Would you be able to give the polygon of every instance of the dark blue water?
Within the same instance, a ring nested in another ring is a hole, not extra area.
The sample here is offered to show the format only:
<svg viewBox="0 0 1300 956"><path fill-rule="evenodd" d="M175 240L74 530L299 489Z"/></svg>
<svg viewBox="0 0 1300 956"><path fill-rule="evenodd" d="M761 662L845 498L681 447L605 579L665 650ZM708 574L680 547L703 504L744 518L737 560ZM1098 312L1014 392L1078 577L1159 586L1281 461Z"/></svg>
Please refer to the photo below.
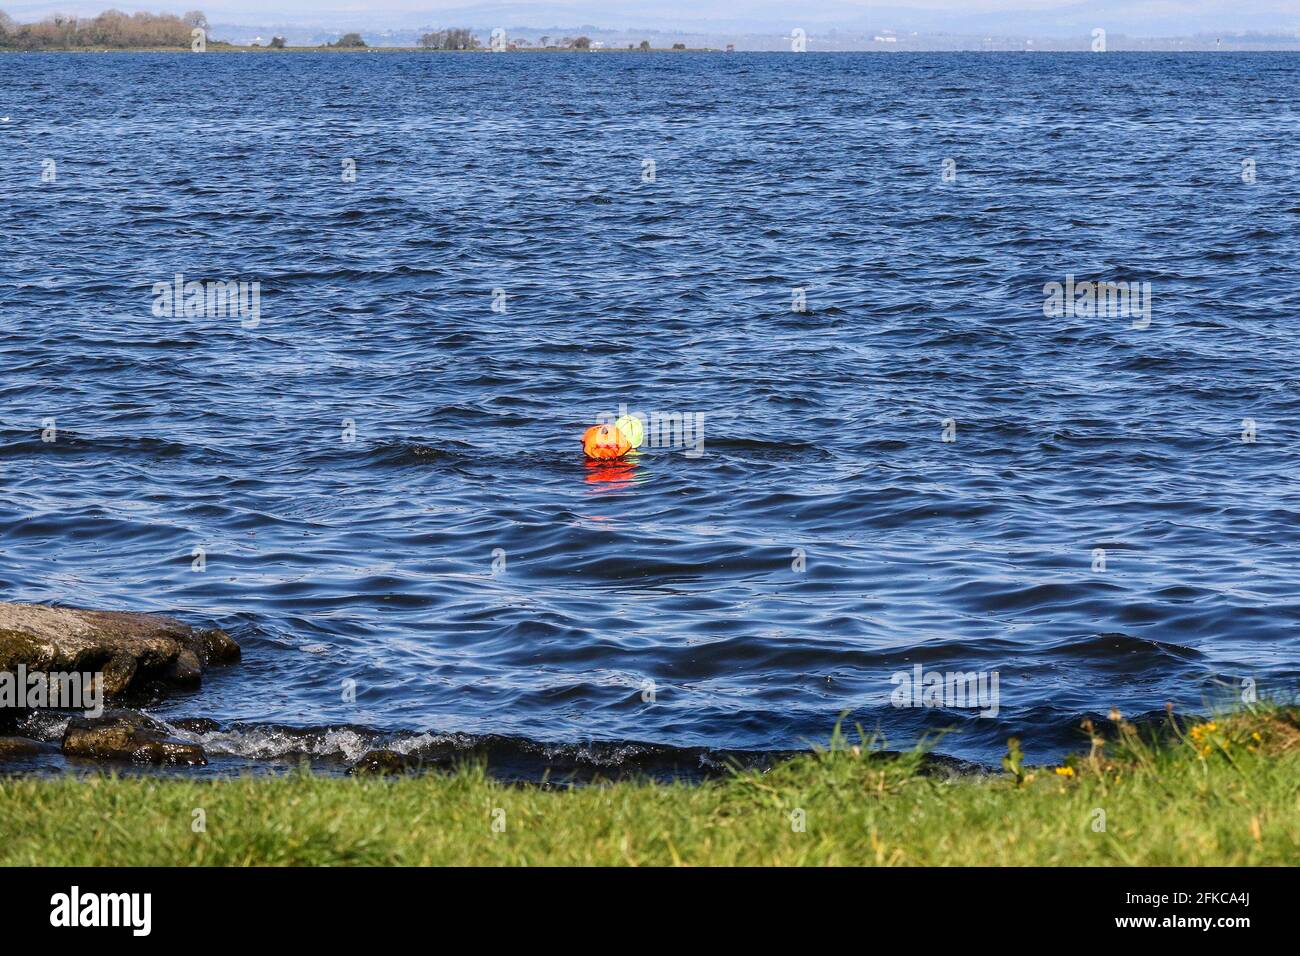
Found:
<svg viewBox="0 0 1300 956"><path fill-rule="evenodd" d="M1082 715L1197 706L1251 677L1262 692L1293 689L1299 672L1300 419L1300 55L223 55L0 56L0 587L3 599L170 612L228 629L245 647L244 661L155 712L252 724L512 735L556 744L598 740L771 750L825 739L841 709L901 746L928 728L955 727L941 750L988 761L1018 732L1034 759L1071 747ZM583 463L580 431L617 407L703 416L703 454L659 447L613 469ZM892 674L927 670L999 673L1000 712L891 706ZM260 319L153 314L153 283L186 279L260 281ZM1151 319L1043 315L1045 282L1150 281ZM238 753L277 754L277 736L248 730L205 738ZM322 737L318 749L351 747L347 731ZM792 311L793 288L806 288L807 312Z"/></svg>

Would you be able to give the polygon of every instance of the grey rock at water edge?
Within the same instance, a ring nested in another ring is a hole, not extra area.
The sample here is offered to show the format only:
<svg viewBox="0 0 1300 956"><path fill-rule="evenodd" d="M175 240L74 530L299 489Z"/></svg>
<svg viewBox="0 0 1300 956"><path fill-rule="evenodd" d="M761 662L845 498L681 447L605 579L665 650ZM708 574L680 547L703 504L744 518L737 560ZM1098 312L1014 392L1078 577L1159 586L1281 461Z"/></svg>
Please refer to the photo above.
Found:
<svg viewBox="0 0 1300 956"><path fill-rule="evenodd" d="M70 720L62 740L62 749L65 756L86 759L124 761L142 764L200 766L208 763L203 747L172 738L163 726L145 715L132 711L114 711L97 718L78 717Z"/></svg>
<svg viewBox="0 0 1300 956"><path fill-rule="evenodd" d="M232 663L240 659L239 645L220 629L196 629L168 616L128 612L101 611L0 602L0 671L13 671L21 664L30 672L102 672L106 698L120 697L153 686L184 688L198 686L203 672L209 665Z"/></svg>
<svg viewBox="0 0 1300 956"><path fill-rule="evenodd" d="M47 751L47 746L39 741L23 737L9 736L0 736L0 762L38 755Z"/></svg>

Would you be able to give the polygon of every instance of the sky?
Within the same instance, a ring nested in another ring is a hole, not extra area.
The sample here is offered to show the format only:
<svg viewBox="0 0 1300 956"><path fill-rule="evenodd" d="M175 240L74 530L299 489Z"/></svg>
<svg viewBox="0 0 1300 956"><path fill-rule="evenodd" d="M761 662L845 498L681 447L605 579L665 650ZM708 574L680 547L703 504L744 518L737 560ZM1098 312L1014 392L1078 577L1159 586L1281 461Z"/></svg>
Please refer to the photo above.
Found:
<svg viewBox="0 0 1300 956"><path fill-rule="evenodd" d="M1238 32L1250 30L1300 29L1300 0L897 0L873 3L866 0L180 0L0 0L0 8L20 20L33 20L55 12L86 14L109 8L178 12L198 8L213 22L242 22L362 25L374 29L426 26L517 26L592 25L617 29L636 27L651 29L694 28L768 30L890 27L900 30L1058 35L1086 33L1096 25L1138 36L1190 35L1201 32Z"/></svg>

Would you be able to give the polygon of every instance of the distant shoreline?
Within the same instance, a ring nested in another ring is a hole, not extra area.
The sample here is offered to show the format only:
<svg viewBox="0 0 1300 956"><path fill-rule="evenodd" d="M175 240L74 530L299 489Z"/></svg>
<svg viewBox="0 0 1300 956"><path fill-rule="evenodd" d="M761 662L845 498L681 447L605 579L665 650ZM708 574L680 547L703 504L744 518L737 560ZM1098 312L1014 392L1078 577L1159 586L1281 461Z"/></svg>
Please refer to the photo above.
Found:
<svg viewBox="0 0 1300 956"><path fill-rule="evenodd" d="M442 50L419 47L351 47L317 46L288 46L282 47L215 44L210 41L208 48L202 55L221 53L281 54L288 53L325 53L356 54L379 53L460 54L496 54L493 50L481 48L469 50ZM0 54L87 53L192 53L187 47L61 47L26 50L12 49L0 49ZM685 49L653 48L648 50L617 48L586 50L563 48L530 49L525 48L501 52L525 54L582 54L707 53L723 53L727 51L714 48L689 48ZM846 52L873 52L869 51L841 51Z"/></svg>
<svg viewBox="0 0 1300 956"><path fill-rule="evenodd" d="M210 44L202 55L221 54L295 54L318 53L341 54L404 54L495 55L498 51L482 48L463 50L445 50L403 46L368 47L292 46L281 47ZM720 48L703 47L682 49L660 48L643 49L607 48L586 50L567 48L523 48L499 52L514 54L565 54L582 55L666 53L703 53L728 55L749 54L807 55L781 50L748 50L728 51ZM1043 55L1098 56L1090 51L1074 50L980 50L958 49L886 50L864 49L807 51L819 55L843 55L866 54L893 56L937 54L959 55L1022 54ZM0 54L30 54L71 53L79 54L112 53L138 54L157 53L192 54L186 47L62 47L25 50L0 48ZM1221 55L1299 54L1300 47L1281 48L1217 50L1113 50L1101 56L1130 55Z"/></svg>

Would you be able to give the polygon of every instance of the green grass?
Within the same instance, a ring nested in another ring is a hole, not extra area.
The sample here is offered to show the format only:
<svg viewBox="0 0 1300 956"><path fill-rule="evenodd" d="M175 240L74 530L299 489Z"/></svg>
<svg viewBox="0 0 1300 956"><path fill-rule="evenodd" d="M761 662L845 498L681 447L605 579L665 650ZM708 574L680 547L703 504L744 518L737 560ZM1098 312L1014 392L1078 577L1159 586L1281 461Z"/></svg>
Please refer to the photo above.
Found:
<svg viewBox="0 0 1300 956"><path fill-rule="evenodd" d="M702 785L631 782L561 790L499 785L477 768L397 778L337 778L300 773L285 777L199 780L176 777L0 779L0 863L11 865L210 865L497 864L694 865L766 864L995 865L1255 865L1300 863L1300 709L1255 708L1176 735L1162 745L1140 742L1132 726L1121 723L1119 738L1057 768L1021 770L1013 757L1004 776L949 780L917 773L920 757L882 758L837 736L830 747L763 772L747 772ZM193 832L196 809L204 813L206 831Z"/></svg>

